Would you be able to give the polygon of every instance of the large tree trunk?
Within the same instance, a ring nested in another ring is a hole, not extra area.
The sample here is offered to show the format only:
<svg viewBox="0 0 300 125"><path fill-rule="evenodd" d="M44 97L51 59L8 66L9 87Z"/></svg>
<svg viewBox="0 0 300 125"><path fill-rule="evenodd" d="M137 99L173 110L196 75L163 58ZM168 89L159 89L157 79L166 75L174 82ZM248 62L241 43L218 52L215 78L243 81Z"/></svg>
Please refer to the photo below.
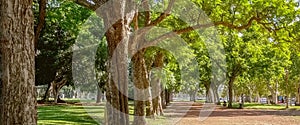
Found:
<svg viewBox="0 0 300 125"><path fill-rule="evenodd" d="M2 55L0 50L0 111L2 114L2 107L1 109L2 105ZM2 121L1 118L1 114L0 117L0 123ZM0 49L1 51L1 47L0 45Z"/></svg>
<svg viewBox="0 0 300 125"><path fill-rule="evenodd" d="M148 100L144 103L146 103L146 116L150 118L154 118L153 106L152 97L151 95L150 97L148 92L147 97L148 95ZM151 91L150 92L152 95Z"/></svg>
<svg viewBox="0 0 300 125"><path fill-rule="evenodd" d="M2 77L2 92L1 119L0 123L3 125L33 125L37 124L36 98L34 62L34 36L33 23L32 0L0 0L0 36L2 59L3 76Z"/></svg>
<svg viewBox="0 0 300 125"><path fill-rule="evenodd" d="M63 86L67 83L67 80L66 79L62 79L62 80L58 82L54 81L51 83L51 89L53 93L54 97L54 103L57 104L58 102L59 96L59 92Z"/></svg>
<svg viewBox="0 0 300 125"><path fill-rule="evenodd" d="M163 89L160 87L162 87L161 80L159 76L157 77L156 75L158 74L152 74L151 78L152 92L152 96L154 97L152 101L153 103L153 113L156 115L161 115L165 114L163 112L162 101L161 94ZM154 64L155 67L160 69L161 70L163 66L164 61L163 63L164 56L162 52L158 52L155 59Z"/></svg>
<svg viewBox="0 0 300 125"><path fill-rule="evenodd" d="M106 31L105 35L107 40L108 46L108 78L106 98L107 99L106 114L106 121L105 121L107 125L129 125L129 120L128 113L129 115L128 104L128 60L128 43L130 31L129 32L130 23L132 22L135 10L133 9L129 9L126 7L132 6L131 0L110 0L99 10L97 10L103 18Z"/></svg>
<svg viewBox="0 0 300 125"><path fill-rule="evenodd" d="M92 10L96 10L97 14L101 16L103 20L105 27L105 34L108 45L108 63L107 67L108 75L108 80L106 86L106 93L105 95L107 100L105 114L105 125L129 125L129 121L128 98L128 52L128 43L130 32L130 24L132 21L136 10L134 8L135 5L132 0L102 0L100 1L95 1L94 0L95 4L87 4L81 1L76 1L76 3L86 7ZM96 8L102 6L98 9Z"/></svg>
<svg viewBox="0 0 300 125"><path fill-rule="evenodd" d="M133 65L133 81L135 86L134 90L135 102L134 112L135 116L134 115L134 120L133 124L136 125L142 125L146 124L145 115L145 111L144 113L145 107L146 106L144 106L146 102L150 103L149 98L150 97L149 92L147 88L150 86L149 83L147 76L147 71L144 58L144 51L142 50L140 51L139 51L134 55L132 59ZM150 110L152 105L150 104L148 104L149 108L148 110ZM149 115L151 111L148 111Z"/></svg>

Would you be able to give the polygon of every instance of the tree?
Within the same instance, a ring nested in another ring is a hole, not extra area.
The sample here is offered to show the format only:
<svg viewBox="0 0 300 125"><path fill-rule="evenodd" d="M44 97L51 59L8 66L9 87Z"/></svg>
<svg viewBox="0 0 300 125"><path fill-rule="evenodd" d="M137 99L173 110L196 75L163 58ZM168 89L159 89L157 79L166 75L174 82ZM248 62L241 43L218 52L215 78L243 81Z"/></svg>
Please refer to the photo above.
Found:
<svg viewBox="0 0 300 125"><path fill-rule="evenodd" d="M107 39L108 51L109 69L115 66L114 71L119 72L113 76L111 70L107 86L107 98L112 107L107 109L108 123L113 124L118 124L123 123L128 124L128 118L116 111L112 110L113 108L126 114L128 110L127 102L126 98L127 94L127 79L128 79L126 70L128 65L126 61L128 54L131 54L130 47L137 47L132 43L128 43L129 35L131 33L130 29L136 31L141 27L159 26L163 23L169 24L166 28L170 29L175 33L179 35L192 31L209 27L216 26L221 29L225 29L224 34L225 38L228 35L232 37L238 36L238 32L247 29L255 24L260 26L259 27L264 30L262 32L268 31L268 32L273 33L283 29L284 25L289 23L290 14L294 11L286 8L294 8L295 3L291 1L282 1L278 0L269 2L264 2L263 0L253 1L214 1L194 0L193 2L203 9L208 15L212 19L212 23L203 24L199 24L199 20L194 17L196 21L192 23L196 25L188 25L171 14L171 12L176 12L181 9L185 11L189 9L173 8L175 1L171 0L167 2L144 0L141 5L145 10L149 10L151 4L159 4L163 6L153 6L156 7L163 7L166 9L161 13L152 13L151 11L141 12L137 11L132 1L109 1L109 3L105 0L76 0L75 2L92 10L95 10L105 4L109 5L109 9L104 7L100 10L98 10L102 15L106 29L107 29L105 34ZM229 65L230 71L228 77L230 77L228 80L230 99L230 105L231 107L233 92L232 94L232 89L235 79L241 72L240 67L245 66L240 61L244 62L246 60L239 60L240 58L232 59L232 65ZM164 38L171 37L170 34L163 34L160 38ZM177 1L177 5L186 4L186 1ZM224 38L229 43L235 41L235 39ZM117 48L118 58L113 57L114 52ZM235 51L235 53L231 54L237 57L240 51ZM120 117L122 122L111 120ZM114 81L119 81L116 83L111 79L114 77L119 77ZM120 59L118 64L114 63L115 59ZM129 51L125 48L129 44ZM227 59L230 59L230 54L228 54ZM121 89L122 93L117 90L117 88ZM175 21L175 24L184 24L182 25L173 25ZM134 83L142 86L142 83ZM239 38L237 42L242 42ZM122 44L121 40L126 40ZM128 9L124 9L124 7L128 7ZM187 14L186 14L186 16L192 16ZM233 49L239 48L237 44L237 47ZM279 7L276 5L282 5ZM140 65L144 65L141 62Z"/></svg>
<svg viewBox="0 0 300 125"><path fill-rule="evenodd" d="M1 13L0 11L1 18L0 25L2 64L2 68L3 74L2 78L1 99L2 104L0 108L1 108L1 124L7 125L16 124L34 125L37 124L36 97L34 67L34 24L33 20L34 18L32 10L32 0L13 0L9 1L1 0L0 4Z"/></svg>
<svg viewBox="0 0 300 125"><path fill-rule="evenodd" d="M66 85L73 85L72 72L72 54L71 47L75 42L75 40L79 32L80 26L85 19L91 14L89 10L84 8L77 5L72 2L56 0L54 1L50 0L47 4L48 4L47 13L46 13L39 9L38 11L36 6L35 8L36 16L37 21L44 13L45 23L43 26L39 26L41 22L36 22L36 28L43 27L40 30L36 45L37 55L35 59L36 61L36 85L48 85L47 89L44 96L43 100L47 101L49 96L49 92L52 91L54 95L54 102L60 101L58 95L61 88Z"/></svg>

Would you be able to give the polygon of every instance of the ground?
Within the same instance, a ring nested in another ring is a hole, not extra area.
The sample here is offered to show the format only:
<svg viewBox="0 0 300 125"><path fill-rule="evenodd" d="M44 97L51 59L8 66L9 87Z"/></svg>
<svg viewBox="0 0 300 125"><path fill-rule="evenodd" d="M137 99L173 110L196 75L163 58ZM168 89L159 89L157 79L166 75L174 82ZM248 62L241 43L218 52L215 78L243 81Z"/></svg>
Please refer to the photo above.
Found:
<svg viewBox="0 0 300 125"><path fill-rule="evenodd" d="M296 110L286 110L254 109L227 109L223 108L220 106L216 107L207 118L204 117L205 113L211 113L208 111L203 111L202 117L200 116L199 118L200 112L204 107L202 103L182 102L178 103L178 102L172 106L168 109L166 110L166 114L172 117L178 117L176 124L177 125L299 125L300 123L300 111ZM182 106L191 106L191 108L190 109L186 111L185 115L183 117L175 113L174 112L174 111L178 113L183 112L185 112L180 110Z"/></svg>
<svg viewBox="0 0 300 125"><path fill-rule="evenodd" d="M205 104L198 102L195 103L191 102L172 102L164 111L166 116L162 117L158 117L154 120L150 119L147 119L149 125L300 125L300 107L295 107L295 106L290 109L286 110L283 105L275 106L255 104L249 104L245 105L245 109L230 109L224 108L220 106L213 107L213 105ZM39 105L38 108L39 109L38 124L43 125L45 124L50 125L55 125L59 124L64 125L94 125L98 123L91 118L92 114L86 114L88 108L94 115L99 117L102 122L104 118L104 110L105 104L95 105L85 106L73 104L47 105ZM130 106L130 120L133 121L133 108L131 103ZM248 109L250 108L259 108L257 109Z"/></svg>

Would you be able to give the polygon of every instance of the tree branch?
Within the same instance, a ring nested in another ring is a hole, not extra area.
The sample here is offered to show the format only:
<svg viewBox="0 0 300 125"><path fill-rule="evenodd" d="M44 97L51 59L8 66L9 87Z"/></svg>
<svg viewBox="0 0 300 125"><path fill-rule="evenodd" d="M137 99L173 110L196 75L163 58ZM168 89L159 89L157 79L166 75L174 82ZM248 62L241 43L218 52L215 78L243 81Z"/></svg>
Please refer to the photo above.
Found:
<svg viewBox="0 0 300 125"><path fill-rule="evenodd" d="M139 16L139 13L135 13L133 20L134 25L134 29L136 32L139 28L138 23Z"/></svg>
<svg viewBox="0 0 300 125"><path fill-rule="evenodd" d="M149 0L143 0L142 5L145 9L145 26L150 24L151 20L151 16L150 9Z"/></svg>
<svg viewBox="0 0 300 125"><path fill-rule="evenodd" d="M35 30L35 36L34 40L35 52L37 49L38 41L42 30L45 24L46 12L46 8L47 0L39 0L39 17L37 27L36 25L34 32Z"/></svg>
<svg viewBox="0 0 300 125"><path fill-rule="evenodd" d="M167 8L164 13L161 14L157 19L153 21L148 25L146 26L155 26L159 23L163 21L165 18L169 16L172 8L175 2L175 0L170 0L170 1Z"/></svg>
<svg viewBox="0 0 300 125"><path fill-rule="evenodd" d="M172 31L175 32L178 34L180 34L192 31L196 29L208 28L214 26L220 26L229 27L227 28L238 30L238 31L249 28L252 24L254 20L255 21L260 22L262 19L255 16L251 18L250 18L247 24L241 26L237 26L233 24L227 22L221 21L216 22L212 23L204 24L200 24L193 26L184 28L182 29Z"/></svg>
<svg viewBox="0 0 300 125"><path fill-rule="evenodd" d="M87 8L94 11L97 9L102 5L108 1L109 0L73 0L73 2L75 2L77 4Z"/></svg>
<svg viewBox="0 0 300 125"><path fill-rule="evenodd" d="M263 19L255 16L251 17L253 18L248 19L250 20L245 25L237 26L227 22L222 21L214 22L215 23L200 24L193 26L192 26L177 30L172 30L174 31L169 32L157 37L157 38L146 43L145 44L149 43L147 44L150 44L146 46L149 46L156 45L158 42L173 36L178 35L192 31L198 29L208 28L214 26L220 26L229 27L227 28L238 30L238 31L249 28L252 24L255 21L259 22Z"/></svg>

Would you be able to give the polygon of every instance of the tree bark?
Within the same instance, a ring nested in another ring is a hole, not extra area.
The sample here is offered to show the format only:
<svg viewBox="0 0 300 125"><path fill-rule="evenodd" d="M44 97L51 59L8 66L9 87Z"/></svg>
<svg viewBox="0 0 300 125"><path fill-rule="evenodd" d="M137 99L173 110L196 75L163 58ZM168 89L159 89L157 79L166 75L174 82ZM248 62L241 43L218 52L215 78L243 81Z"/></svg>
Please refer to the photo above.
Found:
<svg viewBox="0 0 300 125"><path fill-rule="evenodd" d="M298 84L297 93L297 97L298 105L300 105L300 83Z"/></svg>
<svg viewBox="0 0 300 125"><path fill-rule="evenodd" d="M205 102L207 103L211 103L212 102L211 98L209 94L209 88L210 88L208 84L204 84L206 91L205 92L206 98Z"/></svg>
<svg viewBox="0 0 300 125"><path fill-rule="evenodd" d="M103 96L103 94L102 90L98 87L97 92L97 96L96 103L100 103L104 100L102 100Z"/></svg>
<svg viewBox="0 0 300 125"><path fill-rule="evenodd" d="M42 100L45 102L49 101L49 96L50 92L49 92L51 87L51 83L49 84L48 85L43 98Z"/></svg>
<svg viewBox="0 0 300 125"><path fill-rule="evenodd" d="M161 100L162 106L163 107L161 108L166 109L166 105L167 107L166 102L166 92L164 87L160 88L162 89L161 93L161 97L162 101Z"/></svg>
<svg viewBox="0 0 300 125"><path fill-rule="evenodd" d="M33 125L37 124L36 97L34 61L35 52L34 51L34 25L32 7L33 0L0 0L0 36L2 59L3 76L2 77L2 96L1 115L1 119L0 123L3 125Z"/></svg>
<svg viewBox="0 0 300 125"><path fill-rule="evenodd" d="M67 83L67 80L66 79L62 79L62 80L58 82L54 81L51 83L51 89L53 93L54 97L54 103L57 104L58 102L59 96L59 92L63 86Z"/></svg>
<svg viewBox="0 0 300 125"><path fill-rule="evenodd" d="M250 103L254 102L253 101L252 96L253 98L253 93L254 92L250 91L249 98Z"/></svg>
<svg viewBox="0 0 300 125"><path fill-rule="evenodd" d="M286 89L285 87L286 91L285 89L286 93L286 100L285 98L286 104L286 108L289 108L289 93L290 95L289 90L289 86L288 88L289 82L289 72L290 71L286 70L285 83L286 81Z"/></svg>
<svg viewBox="0 0 300 125"><path fill-rule="evenodd" d="M196 92L195 91L191 91L189 95L190 95L190 101L196 102Z"/></svg>
<svg viewBox="0 0 300 125"><path fill-rule="evenodd" d="M212 103L216 103L214 104L220 105L220 100L218 92L218 86L217 88L216 84L211 84L210 86L209 84L209 89L207 90L212 91L208 93L212 96L210 96L211 100L210 98L211 102Z"/></svg>
<svg viewBox="0 0 300 125"><path fill-rule="evenodd" d="M134 55L132 59L133 65L133 81L135 86L134 90L135 102L135 110L134 115L135 113L133 124L136 125L145 125L146 123L144 109L145 111L145 106L144 106L148 100L149 97L148 92L149 91L144 91L150 86L145 84L149 83L147 76L147 71L144 58L143 56L144 52L145 51L141 50ZM151 109L150 104L148 104L148 110ZM147 99L145 102L144 99ZM150 112L149 110L148 112ZM147 83L144 83L145 82Z"/></svg>
<svg viewBox="0 0 300 125"><path fill-rule="evenodd" d="M259 92L257 92L257 96L256 99L257 97L257 102L260 103L260 96Z"/></svg>
<svg viewBox="0 0 300 125"><path fill-rule="evenodd" d="M151 95L149 98L148 96L148 100L144 103L146 103L146 116L149 118L154 118L153 106L152 97ZM148 93L147 95L149 95Z"/></svg>
<svg viewBox="0 0 300 125"><path fill-rule="evenodd" d="M153 103L153 113L156 115L164 115L163 111L162 102L163 101L161 97L162 91L163 89L161 88L162 86L160 77L155 76L155 74L151 76L152 93L153 96L155 96L152 101ZM155 59L154 63L154 67L157 68L162 69L163 65L164 56L162 52L158 52Z"/></svg>
<svg viewBox="0 0 300 125"><path fill-rule="evenodd" d="M106 2L106 6L103 7L99 10L97 10L103 18L106 31L105 35L107 40L108 46L108 78L106 98L107 99L106 108L106 121L105 125L129 125L129 120L128 113L129 115L128 102L128 58L128 43L130 31L129 32L130 23L132 22L135 10L134 10L129 7L133 5L131 0L111 0Z"/></svg>
<svg viewBox="0 0 300 125"><path fill-rule="evenodd" d="M272 103L276 104L277 102L277 87L274 88L276 89L272 88L272 87L270 83L272 81L268 80L267 85L268 88L271 94L272 98ZM277 85L276 84L276 86L277 86ZM269 100L269 99L268 98L268 100Z"/></svg>
<svg viewBox="0 0 300 125"><path fill-rule="evenodd" d="M3 112L2 105L3 107L3 102L2 91L3 87L2 86L2 79L0 79L0 110L1 114ZM0 120L2 123L2 117L0 114Z"/></svg>
<svg viewBox="0 0 300 125"><path fill-rule="evenodd" d="M170 103L171 101L171 94L170 90L166 89L165 90L165 100L166 102L165 103L167 107Z"/></svg>
<svg viewBox="0 0 300 125"><path fill-rule="evenodd" d="M228 104L228 108L232 108L233 96L233 84L235 77L231 77L228 83L228 87L229 97Z"/></svg>
<svg viewBox="0 0 300 125"><path fill-rule="evenodd" d="M39 16L37 25L34 30L35 32L34 42L35 48L35 52L37 49L38 41L41 33L43 29L44 25L46 21L45 18L46 20L46 12L47 0L38 0L39 6Z"/></svg>

